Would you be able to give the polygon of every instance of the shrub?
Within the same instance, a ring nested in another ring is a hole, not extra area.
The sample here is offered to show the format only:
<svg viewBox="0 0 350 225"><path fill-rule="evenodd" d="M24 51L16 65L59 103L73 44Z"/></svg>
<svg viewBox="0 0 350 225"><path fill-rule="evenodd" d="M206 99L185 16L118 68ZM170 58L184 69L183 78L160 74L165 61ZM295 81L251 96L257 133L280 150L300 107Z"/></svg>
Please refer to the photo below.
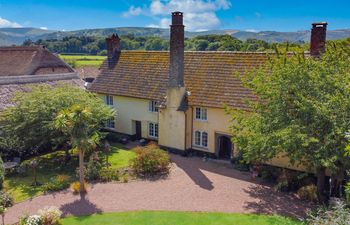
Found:
<svg viewBox="0 0 350 225"><path fill-rule="evenodd" d="M13 200L12 196L3 191L0 191L0 207L4 209L8 208L12 206L13 206L14 201Z"/></svg>
<svg viewBox="0 0 350 225"><path fill-rule="evenodd" d="M54 207L47 207L43 209L38 211L39 214L41 218L42 225L55 225L59 224L59 220L62 214L62 213L58 208Z"/></svg>
<svg viewBox="0 0 350 225"><path fill-rule="evenodd" d="M106 137L106 139L110 142L116 143L121 141L122 137L123 136L117 133L111 132L109 132Z"/></svg>
<svg viewBox="0 0 350 225"><path fill-rule="evenodd" d="M99 179L100 175L100 173L102 166L98 159L96 159L93 157L91 157L89 161L85 172L86 178L87 180L92 181Z"/></svg>
<svg viewBox="0 0 350 225"><path fill-rule="evenodd" d="M41 217L38 215L34 215L27 217L25 221L24 220L24 225L42 225Z"/></svg>
<svg viewBox="0 0 350 225"><path fill-rule="evenodd" d="M74 182L70 185L70 187L71 191L75 194L79 194L80 192L80 182L78 181ZM86 193L88 189L88 185L85 181L84 183L84 192Z"/></svg>
<svg viewBox="0 0 350 225"><path fill-rule="evenodd" d="M298 196L302 199L305 200L312 201L316 202L318 198L317 197L317 187L313 184L305 186L304 186L300 188L297 192Z"/></svg>
<svg viewBox="0 0 350 225"><path fill-rule="evenodd" d="M104 182L119 181L120 179L119 171L115 169L109 168L102 168L100 172L100 179L103 183Z"/></svg>
<svg viewBox="0 0 350 225"><path fill-rule="evenodd" d="M261 172L261 178L264 180L271 182L275 182L277 180L281 173L281 168L267 165L263 165Z"/></svg>
<svg viewBox="0 0 350 225"><path fill-rule="evenodd" d="M348 204L350 204L350 182L347 182L345 186L344 185L345 191L344 189L345 195L345 197Z"/></svg>
<svg viewBox="0 0 350 225"><path fill-rule="evenodd" d="M43 187L43 189L45 192L54 191L58 191L63 190L69 187L70 176L64 175L58 175L58 176L51 178L50 179Z"/></svg>
<svg viewBox="0 0 350 225"><path fill-rule="evenodd" d="M3 184L5 176L5 170L3 164L3 162L0 156L0 190L2 190L3 186Z"/></svg>
<svg viewBox="0 0 350 225"><path fill-rule="evenodd" d="M136 155L136 157L132 160L131 165L132 168L137 175L142 175L142 176L146 175L165 174L169 172L170 166L170 158L168 153L162 150L155 144L149 144L148 146L144 147L138 147L135 149Z"/></svg>
<svg viewBox="0 0 350 225"><path fill-rule="evenodd" d="M329 208L322 207L313 212L308 213L306 220L306 223L310 225L349 225L350 223L350 216L349 209L347 209L344 203L340 202L333 207Z"/></svg>

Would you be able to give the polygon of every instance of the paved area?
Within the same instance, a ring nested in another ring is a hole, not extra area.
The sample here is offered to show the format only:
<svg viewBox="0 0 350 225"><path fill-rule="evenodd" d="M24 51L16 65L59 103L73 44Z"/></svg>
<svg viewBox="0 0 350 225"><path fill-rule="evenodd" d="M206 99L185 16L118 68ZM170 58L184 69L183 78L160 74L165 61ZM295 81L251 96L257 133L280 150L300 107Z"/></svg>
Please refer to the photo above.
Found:
<svg viewBox="0 0 350 225"><path fill-rule="evenodd" d="M17 204L8 211L6 217L6 223L13 223L17 221L19 216L26 214L34 214L39 209L49 206L58 206L64 213L64 215L81 215L106 212L128 211L135 210L161 210L194 211L230 212L249 213L275 213L299 217L305 215L306 209L311 206L297 199L294 195L274 192L272 188L266 185L251 180L249 173L237 171L231 168L226 164L211 162L205 162L200 158L186 158L176 155L172 155L173 166L170 175L166 178L153 181L149 180L145 181L133 181L125 184L115 183L96 184L91 186L87 195L82 198L67 191L37 197L33 199Z"/></svg>

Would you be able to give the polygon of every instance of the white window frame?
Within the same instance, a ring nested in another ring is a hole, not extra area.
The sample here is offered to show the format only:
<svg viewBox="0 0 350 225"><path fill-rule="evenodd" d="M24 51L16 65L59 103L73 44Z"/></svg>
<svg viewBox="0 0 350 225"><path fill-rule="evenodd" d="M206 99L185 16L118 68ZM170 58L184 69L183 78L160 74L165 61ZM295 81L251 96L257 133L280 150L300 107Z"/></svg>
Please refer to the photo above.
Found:
<svg viewBox="0 0 350 225"><path fill-rule="evenodd" d="M113 106L114 104L113 100L113 96L111 95L106 95L105 98L105 103L110 106Z"/></svg>
<svg viewBox="0 0 350 225"><path fill-rule="evenodd" d="M149 102L149 112L156 112L154 113L158 112L157 101L152 100L150 101Z"/></svg>
<svg viewBox="0 0 350 225"><path fill-rule="evenodd" d="M159 128L158 123L150 122L148 124L148 136L152 138L158 138L159 134Z"/></svg>
<svg viewBox="0 0 350 225"><path fill-rule="evenodd" d="M207 108L199 107L195 107L194 116L195 120L202 121L208 121L208 112ZM199 117L197 117L197 112L199 112Z"/></svg>
<svg viewBox="0 0 350 225"><path fill-rule="evenodd" d="M208 132L204 131L202 131L196 130L195 132L194 130L193 138L194 136L193 141L193 145L197 147L206 148L208 148L209 139L209 135ZM203 136L206 135L206 144L205 146L203 140L204 140ZM198 137L198 133L199 135L199 140ZM199 141L199 145L198 143Z"/></svg>

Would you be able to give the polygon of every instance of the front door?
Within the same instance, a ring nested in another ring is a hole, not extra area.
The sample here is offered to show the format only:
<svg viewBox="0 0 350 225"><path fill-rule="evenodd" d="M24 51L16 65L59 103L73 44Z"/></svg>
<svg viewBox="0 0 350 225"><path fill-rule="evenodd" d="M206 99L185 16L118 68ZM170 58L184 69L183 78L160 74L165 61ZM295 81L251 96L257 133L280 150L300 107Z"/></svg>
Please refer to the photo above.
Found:
<svg viewBox="0 0 350 225"><path fill-rule="evenodd" d="M230 138L226 136L220 136L219 139L219 150L218 154L219 158L224 159L231 159L232 153L232 144Z"/></svg>
<svg viewBox="0 0 350 225"><path fill-rule="evenodd" d="M141 125L141 121L135 121L136 134L135 135L136 139L138 140L142 138L142 133L141 135L142 130Z"/></svg>

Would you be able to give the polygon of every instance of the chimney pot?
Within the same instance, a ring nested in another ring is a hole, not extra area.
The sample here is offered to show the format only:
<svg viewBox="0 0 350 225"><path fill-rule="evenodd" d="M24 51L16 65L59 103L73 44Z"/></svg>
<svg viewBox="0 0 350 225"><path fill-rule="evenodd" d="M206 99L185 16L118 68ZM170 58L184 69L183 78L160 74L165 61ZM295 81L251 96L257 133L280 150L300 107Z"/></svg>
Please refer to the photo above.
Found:
<svg viewBox="0 0 350 225"><path fill-rule="evenodd" d="M310 48L310 52L311 56L315 57L319 57L324 51L325 53L326 42L326 38L327 24L328 26L327 22L320 22L316 23L313 23L312 26L311 35Z"/></svg>

